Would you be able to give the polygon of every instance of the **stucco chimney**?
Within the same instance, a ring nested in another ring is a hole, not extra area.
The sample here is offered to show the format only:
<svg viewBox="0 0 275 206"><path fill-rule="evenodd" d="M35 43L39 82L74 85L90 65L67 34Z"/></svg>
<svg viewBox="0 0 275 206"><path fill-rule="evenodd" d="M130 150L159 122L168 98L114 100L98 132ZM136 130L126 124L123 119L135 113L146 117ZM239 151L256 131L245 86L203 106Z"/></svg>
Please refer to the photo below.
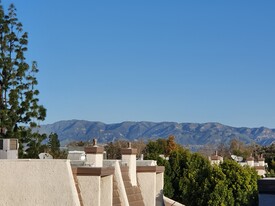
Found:
<svg viewBox="0 0 275 206"><path fill-rule="evenodd" d="M247 163L248 166L253 167L254 167L254 159L251 153L251 156L246 159Z"/></svg>
<svg viewBox="0 0 275 206"><path fill-rule="evenodd" d="M258 157L258 160L259 166L265 166L265 159L261 153L260 157Z"/></svg>
<svg viewBox="0 0 275 206"><path fill-rule="evenodd" d="M86 164L90 165L94 167L103 167L103 156L104 148L97 145L97 140L95 139L93 139L93 146L85 147L84 150L86 154Z"/></svg>
<svg viewBox="0 0 275 206"><path fill-rule="evenodd" d="M137 186L136 169L136 159L137 149L131 148L131 143L128 143L128 148L122 148L121 150L122 158L122 162L125 162L129 168L129 176L132 186Z"/></svg>
<svg viewBox="0 0 275 206"><path fill-rule="evenodd" d="M0 139L0 159L18 159L18 147L19 149L18 139L14 139L13 138L9 139Z"/></svg>

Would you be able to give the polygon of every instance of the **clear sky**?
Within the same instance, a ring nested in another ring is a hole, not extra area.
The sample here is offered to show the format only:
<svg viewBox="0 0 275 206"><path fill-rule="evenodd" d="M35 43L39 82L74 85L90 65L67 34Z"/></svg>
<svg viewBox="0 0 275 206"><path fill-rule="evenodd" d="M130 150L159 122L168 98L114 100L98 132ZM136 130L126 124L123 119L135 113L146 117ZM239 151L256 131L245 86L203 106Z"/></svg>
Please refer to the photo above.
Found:
<svg viewBox="0 0 275 206"><path fill-rule="evenodd" d="M237 0L228 1L212 0L208 1L158 0L102 0L98 1L86 0L77 1L69 0L1 0L6 9L9 3L14 2L18 12L18 16L29 36L28 61L37 60L40 71L38 77L41 103L47 108L46 124L61 120L78 119L116 123L124 121L149 121L160 122L165 121L202 123L207 122L218 122L226 125L255 127L264 126L275 129L275 1Z"/></svg>

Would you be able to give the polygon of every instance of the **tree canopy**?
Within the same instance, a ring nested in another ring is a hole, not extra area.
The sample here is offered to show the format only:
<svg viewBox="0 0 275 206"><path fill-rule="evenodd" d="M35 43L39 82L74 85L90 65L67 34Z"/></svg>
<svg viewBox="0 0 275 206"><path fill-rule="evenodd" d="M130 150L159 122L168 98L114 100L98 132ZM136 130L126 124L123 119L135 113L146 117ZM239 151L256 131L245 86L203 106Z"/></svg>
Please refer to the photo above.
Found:
<svg viewBox="0 0 275 206"><path fill-rule="evenodd" d="M0 130L0 138L18 138L20 143L27 143L31 145L41 143L40 139L42 138L34 134L33 138L38 138L38 141L34 142L30 136L32 134L32 130L26 131L30 128L36 127L38 121L43 121L46 116L46 110L43 106L39 104L39 100L38 98L39 92L36 87L38 83L36 76L38 69L37 64L34 60L30 65L26 60L26 56L28 41L28 33L23 30L23 25L17 18L15 5L11 4L6 12L1 4L0 7Z"/></svg>
<svg viewBox="0 0 275 206"><path fill-rule="evenodd" d="M221 165L211 165L208 159L198 153L193 153L179 145L175 143L171 144L171 140L175 139L170 137L167 140L163 139L159 139L155 141L151 141L147 144L145 157L149 159L155 158L158 162L159 165L165 166L164 183L164 195L165 195L186 205L192 206L217 205L215 206L226 205L257 205L257 181L259 177L254 169L247 167L243 167L234 161L229 159L224 161ZM168 150L170 155L166 154L169 160L159 157L160 154L164 154ZM171 145L175 145L172 148Z"/></svg>

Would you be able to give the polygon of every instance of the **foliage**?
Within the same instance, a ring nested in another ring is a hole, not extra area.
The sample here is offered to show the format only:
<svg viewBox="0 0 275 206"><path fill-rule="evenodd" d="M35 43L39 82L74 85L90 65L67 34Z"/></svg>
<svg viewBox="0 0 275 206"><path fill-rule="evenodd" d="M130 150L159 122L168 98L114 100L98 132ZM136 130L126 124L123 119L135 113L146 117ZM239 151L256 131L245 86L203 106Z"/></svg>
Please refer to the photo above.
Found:
<svg viewBox="0 0 275 206"><path fill-rule="evenodd" d="M35 159L39 158L38 155L42 152L44 152L45 147L46 146L41 143L47 138L46 134L32 133L30 129L28 129L25 133L24 131L25 138L23 139L27 142L26 144L26 148L27 148L25 152L21 157L26 158L35 158Z"/></svg>
<svg viewBox="0 0 275 206"><path fill-rule="evenodd" d="M49 136L48 146L51 153L56 153L60 151L60 143L58 137L59 136L55 133L51 133Z"/></svg>
<svg viewBox="0 0 275 206"><path fill-rule="evenodd" d="M67 157L67 152L65 151L60 150L60 142L58 138L58 135L55 133L51 133L48 138L48 142L47 147L48 152L52 155L54 159L66 159Z"/></svg>
<svg viewBox="0 0 275 206"><path fill-rule="evenodd" d="M268 171L267 176L270 177L275 177L275 145L273 142L273 144L266 146L261 146L257 145L255 151L255 153L259 155L263 155L265 159L265 161L268 165Z"/></svg>
<svg viewBox="0 0 275 206"><path fill-rule="evenodd" d="M209 180L209 186L208 191L209 189L209 195L207 203L207 205L225 206L226 205L234 205L234 200L232 191L228 186L226 183L227 178L225 174L224 174L219 166L215 165L211 168L211 174L208 180Z"/></svg>
<svg viewBox="0 0 275 206"><path fill-rule="evenodd" d="M157 162L158 165L161 166L165 166L164 179L164 186L163 191L165 196L173 198L175 190L173 186L173 181L172 183L173 177L172 179L173 172L171 167L168 161L162 158L158 157Z"/></svg>
<svg viewBox="0 0 275 206"><path fill-rule="evenodd" d="M198 152L206 157L207 157L213 154L215 150L216 151L217 151L219 155L223 157L225 159L232 159L231 156L232 155L240 156L244 158L245 159L251 155L252 154L256 155L255 154L255 151L258 146L259 145L251 144L245 144L241 141L238 139L232 139L229 144L221 143L218 145L205 145L201 148L198 151Z"/></svg>
<svg viewBox="0 0 275 206"><path fill-rule="evenodd" d="M28 156L36 156L37 152L39 149L39 145L45 137L44 135L35 134L31 135L31 131L24 126L28 126L32 128L37 126L37 121L44 120L46 115L46 110L43 106L39 105L39 98L38 100L39 91L35 88L38 83L35 75L38 72L37 63L33 61L31 67L26 61L25 54L27 50L28 40L28 33L23 31L23 26L17 19L15 6L12 3L6 13L1 5L0 8L0 129L1 127L0 138L18 138L20 143L20 148L23 148L22 143L27 143L28 147ZM18 154L23 155L22 150ZM30 150L34 148L34 152Z"/></svg>
<svg viewBox="0 0 275 206"><path fill-rule="evenodd" d="M162 139L158 139L157 141L149 141L146 146L145 151L145 159L153 159L157 160L160 154L164 154L167 146L167 144L166 140Z"/></svg>
<svg viewBox="0 0 275 206"><path fill-rule="evenodd" d="M253 152L254 145L253 144L251 145L246 145L241 141L237 139L232 139L230 143L230 148L229 148L231 152L231 154L238 155L236 156L241 156L245 159L250 156Z"/></svg>
<svg viewBox="0 0 275 206"><path fill-rule="evenodd" d="M173 196L183 203L190 206L195 205L252 205L257 203L257 179L258 177L256 171L248 167L243 167L234 161L232 160L227 160L219 166L215 165L211 166L208 160L196 153L186 153L187 157L184 157L184 161L187 161L180 170L181 177L179 183L179 190L180 198L176 195ZM169 158L169 162L173 162L173 156ZM175 184L178 181L174 181Z"/></svg>
<svg viewBox="0 0 275 206"><path fill-rule="evenodd" d="M170 154L172 152L179 149L181 147L175 141L175 137L172 135L170 135L167 140L165 139L158 139L155 141L149 141L146 146L144 151L145 153L145 158L148 159L156 159L160 156L158 155L163 155L167 158Z"/></svg>
<svg viewBox="0 0 275 206"><path fill-rule="evenodd" d="M23 152L23 147L19 148L19 152L21 157L24 158L31 158L38 159L40 153L46 152L50 153L53 157L55 159L66 159L67 157L67 152L65 151L60 150L60 144L57 133L51 133L47 138L47 135L45 134L33 133L32 134L31 129L26 129L28 130L25 130L23 135L25 136L24 140L26 141L25 146L27 149ZM48 139L48 143L46 144L43 143Z"/></svg>
<svg viewBox="0 0 275 206"><path fill-rule="evenodd" d="M171 135L170 135L167 140L166 145L165 152L165 156L169 156L171 153L172 152L176 150L177 149L177 145L175 141L175 136Z"/></svg>
<svg viewBox="0 0 275 206"><path fill-rule="evenodd" d="M107 158L110 159L121 159L121 149L120 145L123 145L123 147L126 147L127 143L125 140L125 142L123 141L117 141L113 143L113 142L108 143L105 147L104 147L107 154Z"/></svg>
<svg viewBox="0 0 275 206"><path fill-rule="evenodd" d="M118 140L118 141L107 143L104 148L107 154L107 158L110 159L121 159L121 148L127 148L128 146L128 141L122 140ZM137 149L137 158L141 158L140 157L143 152L146 145L143 140L141 140L137 141L131 142L131 147Z"/></svg>
<svg viewBox="0 0 275 206"><path fill-rule="evenodd" d="M145 150L147 153L145 154L146 158L154 158L158 161L158 165L165 165L164 183L164 195L165 195L186 205L193 206L215 205L219 206L232 205L257 205L257 182L258 176L255 170L248 167L243 167L232 160L226 160L223 164L211 166L209 161L199 153L193 153L177 144L169 154L169 160L162 159L158 156L166 151L167 151L169 137L168 140L159 139L159 140L149 142Z"/></svg>
<svg viewBox="0 0 275 206"><path fill-rule="evenodd" d="M166 157L173 153L175 151L181 150L182 152L182 147L175 142L175 137L173 136L169 136L168 139L158 139L155 141L149 141L146 146L144 150L145 159L153 159L158 161L158 165L160 165L165 166L164 181L164 194L168 197L173 197L175 193L177 193L178 189L176 186L179 184L174 184L174 182L180 180L178 179L176 180L175 176L175 172L177 169L178 163L173 164L173 165L169 163L170 162L165 159L159 156L163 155Z"/></svg>
<svg viewBox="0 0 275 206"><path fill-rule="evenodd" d="M208 189L209 185L208 178L210 170L210 165L208 161L198 154L189 154L189 156L187 160L187 164L180 170L182 170L179 184L180 184L180 196L182 199L182 201L185 201L187 205L207 205L207 202L209 193Z"/></svg>
<svg viewBox="0 0 275 206"><path fill-rule="evenodd" d="M89 142L77 141L74 141L70 142L68 145L67 143L67 147L82 147L87 146L91 143Z"/></svg>
<svg viewBox="0 0 275 206"><path fill-rule="evenodd" d="M224 174L226 175L227 179L227 184L230 189L232 189L235 205L257 205L257 181L259 177L258 176L255 170L247 166L243 167L236 162L228 160L221 164L221 168Z"/></svg>

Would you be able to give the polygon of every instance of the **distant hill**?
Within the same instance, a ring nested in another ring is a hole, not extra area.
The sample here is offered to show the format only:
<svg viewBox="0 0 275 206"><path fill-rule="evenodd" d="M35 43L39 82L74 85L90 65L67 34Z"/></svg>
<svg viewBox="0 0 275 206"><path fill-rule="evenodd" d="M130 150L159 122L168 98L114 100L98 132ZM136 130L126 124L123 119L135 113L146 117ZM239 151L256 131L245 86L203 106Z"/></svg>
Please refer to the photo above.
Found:
<svg viewBox="0 0 275 206"><path fill-rule="evenodd" d="M80 120L69 120L67 121L60 121L52 124L42 125L39 130L40 132L49 134L52 132L57 133L62 145L65 145L70 142L75 141L90 141L94 138L97 138L99 142L104 143L121 139L134 141L140 139L144 140L162 138L166 138L170 135L174 135L179 144L191 146L199 146L209 144L229 143L231 139L236 138L246 143L250 143L254 142L261 145L268 145L275 142L275 129L269 129L264 127L256 128L251 128L241 127L239 128L223 125L219 123L202 123L204 124L193 123L158 122L160 123L141 121L143 122L126 122L111 124L107 124L100 122L95 122Z"/></svg>

